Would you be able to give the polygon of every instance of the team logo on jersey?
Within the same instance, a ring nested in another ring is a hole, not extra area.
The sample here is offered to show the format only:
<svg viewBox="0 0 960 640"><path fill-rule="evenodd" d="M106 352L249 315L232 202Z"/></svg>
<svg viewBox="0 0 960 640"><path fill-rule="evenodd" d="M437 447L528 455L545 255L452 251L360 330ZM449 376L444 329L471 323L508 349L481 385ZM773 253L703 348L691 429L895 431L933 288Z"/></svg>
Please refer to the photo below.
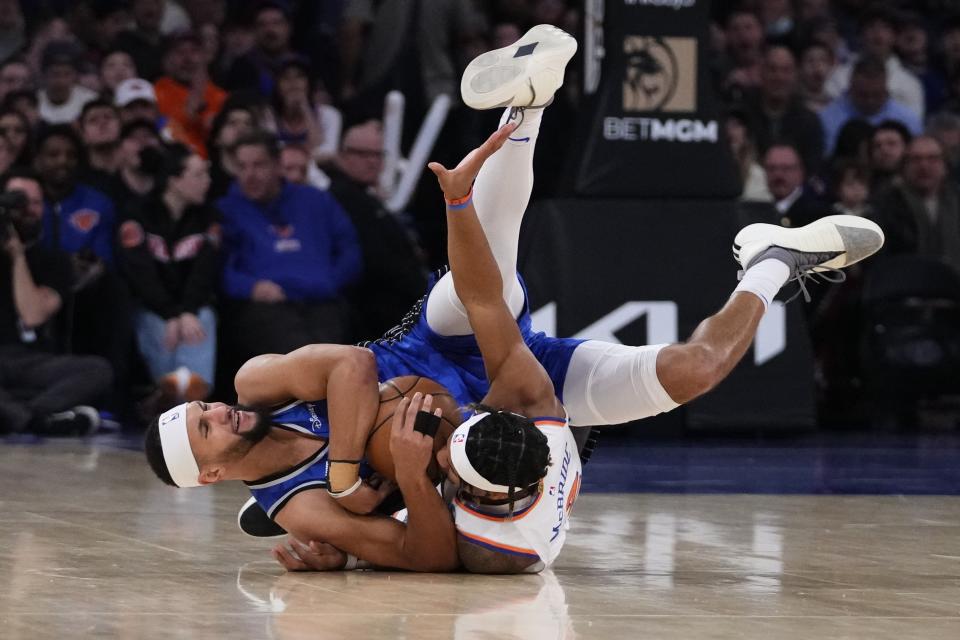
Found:
<svg viewBox="0 0 960 640"><path fill-rule="evenodd" d="M119 234L121 246L128 249L138 246L144 242L144 232L140 224L132 220L128 220L122 224L119 230Z"/></svg>
<svg viewBox="0 0 960 640"><path fill-rule="evenodd" d="M285 239L293 237L295 230L294 225L287 224L285 225L271 225L271 230L276 237L280 238Z"/></svg>
<svg viewBox="0 0 960 640"><path fill-rule="evenodd" d="M166 263L170 261L170 254L166 242L162 237L155 234L147 234L147 245L151 254L157 261Z"/></svg>
<svg viewBox="0 0 960 640"><path fill-rule="evenodd" d="M466 438L466 435L462 433L458 434L456 434L453 439L453 444L458 444L464 442Z"/></svg>
<svg viewBox="0 0 960 640"><path fill-rule="evenodd" d="M696 107L697 59L697 41L693 38L659 37L631 35L625 37L623 43L625 58L625 76L623 82L623 111L661 111L665 112L694 111Z"/></svg>
<svg viewBox="0 0 960 640"><path fill-rule="evenodd" d="M204 236L198 233L192 234L183 238L177 242L173 249L173 259L176 261L188 260L196 257L203 245L204 241Z"/></svg>
<svg viewBox="0 0 960 640"><path fill-rule="evenodd" d="M304 403L310 415L310 419L311 427L319 430L322 426L322 420L317 415L314 408L314 404L310 403Z"/></svg>
<svg viewBox="0 0 960 640"><path fill-rule="evenodd" d="M87 233L93 229L100 222L100 213L91 209L81 209L71 214L68 220L70 225L82 233Z"/></svg>

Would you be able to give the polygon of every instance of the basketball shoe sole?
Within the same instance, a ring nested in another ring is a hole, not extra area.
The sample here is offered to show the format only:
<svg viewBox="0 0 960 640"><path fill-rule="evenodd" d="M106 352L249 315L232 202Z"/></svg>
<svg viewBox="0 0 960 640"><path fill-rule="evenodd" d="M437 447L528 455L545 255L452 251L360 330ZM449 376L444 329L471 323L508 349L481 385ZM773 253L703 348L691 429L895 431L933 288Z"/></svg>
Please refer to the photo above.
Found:
<svg viewBox="0 0 960 640"><path fill-rule="evenodd" d="M464 102L473 109L482 110L504 107L545 107L563 82L565 68L577 49L576 40L564 31L551 25L536 25L512 45L485 53L472 60L464 72L461 83L461 94Z"/></svg>

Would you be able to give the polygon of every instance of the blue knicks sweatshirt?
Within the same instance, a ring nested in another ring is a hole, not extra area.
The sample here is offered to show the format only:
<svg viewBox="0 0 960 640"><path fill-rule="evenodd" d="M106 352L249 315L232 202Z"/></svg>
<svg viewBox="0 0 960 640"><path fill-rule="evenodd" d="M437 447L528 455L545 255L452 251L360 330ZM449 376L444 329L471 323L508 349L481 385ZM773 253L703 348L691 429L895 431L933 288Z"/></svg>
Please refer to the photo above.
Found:
<svg viewBox="0 0 960 640"><path fill-rule="evenodd" d="M308 186L285 183L279 195L274 201L265 204L246 199L235 182L226 195L217 202L223 218L223 251L225 259L223 287L226 296L236 299L249 299L254 285L259 280L269 280L279 285L290 301L323 301L337 298L344 288L360 276L362 269L362 256L356 233L347 215L330 194Z"/></svg>
<svg viewBox="0 0 960 640"><path fill-rule="evenodd" d="M74 254L86 249L90 250L108 264L112 264L114 256L113 245L116 222L113 201L100 191L79 183L70 194L60 202L53 203L45 200L44 205L42 244L47 247L58 249Z"/></svg>

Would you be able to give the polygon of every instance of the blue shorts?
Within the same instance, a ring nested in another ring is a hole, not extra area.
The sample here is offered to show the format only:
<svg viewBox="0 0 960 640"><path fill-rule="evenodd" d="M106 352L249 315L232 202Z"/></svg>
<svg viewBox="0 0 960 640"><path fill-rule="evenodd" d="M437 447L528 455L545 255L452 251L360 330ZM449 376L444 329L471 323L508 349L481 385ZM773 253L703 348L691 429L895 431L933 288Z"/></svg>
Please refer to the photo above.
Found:
<svg viewBox="0 0 960 640"><path fill-rule="evenodd" d="M388 333L384 338L364 345L372 350L376 357L380 382L399 376L421 375L445 386L461 406L481 401L489 390L482 357L474 335L440 336L429 327L426 318L426 302L429 292L408 316L404 324ZM517 321L524 341L552 380L557 397L563 402L562 392L569 364L574 351L584 340L554 338L533 330L528 304L524 302L524 309ZM431 283L431 289L439 277Z"/></svg>

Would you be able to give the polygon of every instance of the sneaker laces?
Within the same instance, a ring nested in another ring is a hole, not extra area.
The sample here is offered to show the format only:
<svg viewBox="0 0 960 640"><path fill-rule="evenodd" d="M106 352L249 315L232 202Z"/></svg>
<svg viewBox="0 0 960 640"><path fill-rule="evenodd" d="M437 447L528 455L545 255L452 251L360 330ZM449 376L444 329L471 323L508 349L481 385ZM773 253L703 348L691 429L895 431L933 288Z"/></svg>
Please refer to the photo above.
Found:
<svg viewBox="0 0 960 640"><path fill-rule="evenodd" d="M809 268L797 268L792 275L788 282L796 280L799 288L795 294L785 301L785 304L790 303L802 294L806 302L810 303L812 299L808 289L808 283L818 283L823 282L835 284L841 283L846 280L846 273L840 269L829 267L819 267L822 271L814 271Z"/></svg>
<svg viewBox="0 0 960 640"><path fill-rule="evenodd" d="M524 113L527 107L511 107L507 118L506 125L513 121L517 119L517 126L519 127L522 123L524 119Z"/></svg>

